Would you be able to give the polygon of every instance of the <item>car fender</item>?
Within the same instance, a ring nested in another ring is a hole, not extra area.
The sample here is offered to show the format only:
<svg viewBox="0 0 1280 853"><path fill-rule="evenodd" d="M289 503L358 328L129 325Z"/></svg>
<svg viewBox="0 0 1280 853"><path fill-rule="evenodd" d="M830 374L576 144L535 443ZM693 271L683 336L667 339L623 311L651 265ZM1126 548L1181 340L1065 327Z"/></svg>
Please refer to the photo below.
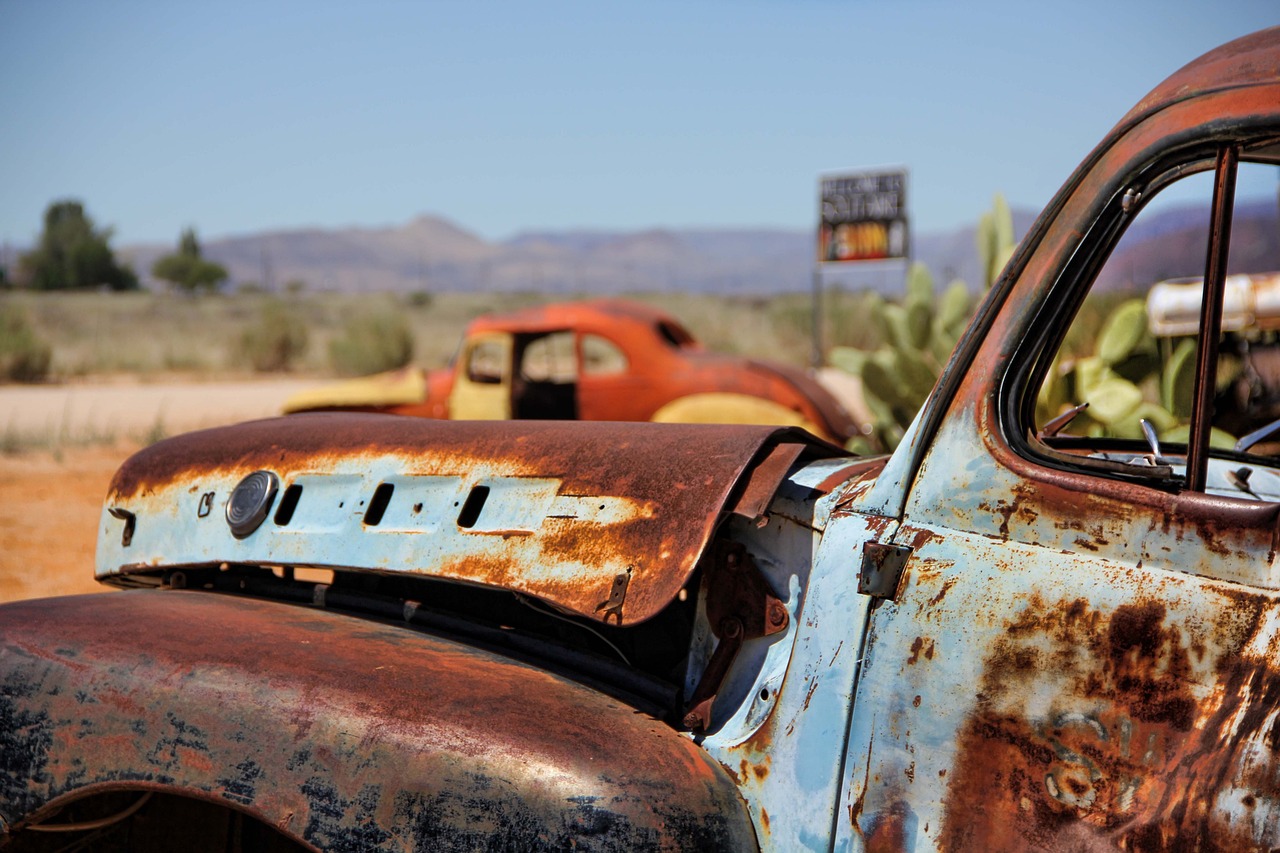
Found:
<svg viewBox="0 0 1280 853"><path fill-rule="evenodd" d="M58 803L107 789L155 790L220 802L321 849L612 849L755 850L755 836L745 807L729 775L686 736L613 698L538 668L446 639L315 608L183 590L136 590L5 605L0 611L0 717L13 722L0 729L0 824L20 832L24 821Z"/></svg>

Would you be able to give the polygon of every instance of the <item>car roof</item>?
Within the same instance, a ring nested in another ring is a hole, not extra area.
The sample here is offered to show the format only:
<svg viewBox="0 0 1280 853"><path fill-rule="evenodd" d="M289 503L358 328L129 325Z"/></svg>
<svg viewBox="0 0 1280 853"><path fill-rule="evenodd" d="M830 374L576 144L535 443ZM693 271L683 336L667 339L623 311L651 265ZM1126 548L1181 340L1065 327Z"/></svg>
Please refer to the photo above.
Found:
<svg viewBox="0 0 1280 853"><path fill-rule="evenodd" d="M663 325L673 328L691 339L681 323L670 314L643 303L622 299L599 299L550 304L507 312L484 315L473 320L469 327L469 333L486 331L525 332L547 332L578 327L640 326L650 329Z"/></svg>
<svg viewBox="0 0 1280 853"><path fill-rule="evenodd" d="M1135 105L1117 125L1117 129L1130 125L1144 116L1177 103L1212 92L1280 82L1280 26L1259 31L1224 44L1193 60L1172 74Z"/></svg>

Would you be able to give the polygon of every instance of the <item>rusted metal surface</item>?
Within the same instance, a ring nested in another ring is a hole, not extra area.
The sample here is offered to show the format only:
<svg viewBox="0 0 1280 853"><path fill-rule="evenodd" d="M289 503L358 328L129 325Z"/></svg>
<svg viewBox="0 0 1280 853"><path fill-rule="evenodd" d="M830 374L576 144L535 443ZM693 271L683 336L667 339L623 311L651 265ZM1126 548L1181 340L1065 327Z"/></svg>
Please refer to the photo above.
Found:
<svg viewBox="0 0 1280 853"><path fill-rule="evenodd" d="M804 450L803 445L793 444L774 446L765 458L749 472L731 508L732 513L753 521L761 517L774 496L778 486Z"/></svg>
<svg viewBox="0 0 1280 853"><path fill-rule="evenodd" d="M697 747L668 727L594 691L539 670L441 639L304 608L190 592L131 591L113 595L9 604L0 609L0 661L6 676L0 701L0 816L11 824L61 797L113 786L187 794L222 802L321 849L378 850L567 849L742 850L756 847L750 822L729 777Z"/></svg>
<svg viewBox="0 0 1280 853"><path fill-rule="evenodd" d="M705 749L731 771L751 810L762 848L782 851L831 848L833 829L841 815L839 795L862 629L870 604L870 597L857 595L857 548L849 545L885 530L868 526L869 518L855 514L827 520L832 508L844 495L816 489L833 475L826 463L815 463L791 476L788 485L809 487L807 508L788 504L785 486L770 508L770 525L763 529L734 518L727 535L748 545L773 589L783 598L791 618L782 641L758 640L745 644L740 656L758 655L759 664L741 669L756 675L746 686L734 683L742 674L731 672L730 683L717 699L736 699L716 706L712 732L702 740ZM811 531L826 528L815 555ZM864 475L879 466L864 466Z"/></svg>
<svg viewBox="0 0 1280 853"><path fill-rule="evenodd" d="M1218 90L1273 84L1280 75L1280 57L1276 50L1276 27L1245 36L1223 45L1197 58L1167 78L1138 103L1116 127L1121 130L1152 113L1176 103L1204 96Z"/></svg>
<svg viewBox="0 0 1280 853"><path fill-rule="evenodd" d="M1239 151L1235 145L1219 149L1216 166L1209 242L1204 279L1204 299L1201 312L1204 333L1197 345L1194 406L1186 463L1188 488L1192 491L1204 491L1206 482L1210 433L1212 426L1213 395L1210 390L1216 381L1222 310Z"/></svg>
<svg viewBox="0 0 1280 853"><path fill-rule="evenodd" d="M506 424L432 421L357 414L314 414L243 424L170 439L138 453L121 468L112 482L100 524L98 575L227 562L269 565L340 567L423 574L528 593L574 613L619 624L641 622L659 612L687 582L741 476L778 444L792 444L820 457L838 452L799 433L766 427L522 422ZM286 520L273 505L265 524L241 539L233 535L221 511L236 483L258 469L277 475L282 495L297 486L302 492ZM393 487L389 501L371 524L370 501L384 483ZM130 544L124 545L120 512L135 518ZM613 597L616 577L627 577L623 600L599 607ZM787 471L773 467L770 492ZM208 493L217 511L200 514Z"/></svg>
<svg viewBox="0 0 1280 853"><path fill-rule="evenodd" d="M464 342L486 335L502 335L521 341L521 347L534 337L567 331L575 336L574 375L571 381L558 381L561 390L572 391L574 416L581 420L648 421L671 402L710 393L740 395L777 404L777 415L790 418L785 423L805 426L822 437L840 444L858 433L853 420L831 393L804 371L784 365L707 352L671 314L651 306L626 300L610 299L560 303L479 317L471 322L464 333ZM428 373L421 385L427 393L414 403L395 397L406 384L402 374L336 386L329 404L303 401L286 407L289 412L324 408L383 412L433 418L462 417L447 402L466 366L458 364ZM582 337L593 336L609 341L624 355L626 364L619 370L603 372L588 369L583 359ZM486 392L506 397L509 408L519 409L518 399L534 382L512 380L515 370L510 364L504 382L486 387ZM385 385L389 395L383 406L361 404L360 394L372 395ZM523 417L564 417L568 415L541 413ZM519 347L512 347L512 354L519 358Z"/></svg>
<svg viewBox="0 0 1280 853"><path fill-rule="evenodd" d="M697 732L704 732L711 725L711 708L728 672L744 643L777 634L787 629L790 619L785 604L776 596L744 547L736 543L722 542L707 569L705 607L709 625L717 640L716 647L688 703L689 707L683 719L685 727Z"/></svg>
<svg viewBox="0 0 1280 853"><path fill-rule="evenodd" d="M1269 850L1280 843L1280 745L1273 736L1280 713L1276 656L1280 642L1280 604L1275 595L1160 570L1141 570L1089 553L1048 554L1031 546L939 530L903 528L900 539L917 543L901 605L886 603L873 619L858 695L851 749L845 821L850 836L865 842L893 827L904 834L897 849L988 850Z"/></svg>
<svg viewBox="0 0 1280 853"><path fill-rule="evenodd" d="M660 325L664 326L673 344L693 350L702 348L687 329L669 313L648 304L624 299L600 299L552 304L484 315L473 320L468 331L551 332L573 328L594 329L635 326L651 328Z"/></svg>

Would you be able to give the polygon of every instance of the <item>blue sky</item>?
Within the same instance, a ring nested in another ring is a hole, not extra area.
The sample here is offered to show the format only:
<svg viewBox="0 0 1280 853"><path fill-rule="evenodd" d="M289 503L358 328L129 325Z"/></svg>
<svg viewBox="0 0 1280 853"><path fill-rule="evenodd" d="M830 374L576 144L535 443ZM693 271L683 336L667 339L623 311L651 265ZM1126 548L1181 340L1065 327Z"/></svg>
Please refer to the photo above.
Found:
<svg viewBox="0 0 1280 853"><path fill-rule="evenodd" d="M899 163L911 169L909 205L915 228L928 232L972 222L1000 190L1014 206L1039 209L1093 145L1130 106L1175 68L1226 40L1280 22L1276 0L1014 3L917 0L643 0L508 2L175 2L0 0L0 247L30 244L50 200L79 197L97 223L115 228L114 245L175 241L183 226L195 226L204 240L273 228L399 225L422 213L441 215L491 240L542 229L755 226L814 227L819 173Z"/></svg>

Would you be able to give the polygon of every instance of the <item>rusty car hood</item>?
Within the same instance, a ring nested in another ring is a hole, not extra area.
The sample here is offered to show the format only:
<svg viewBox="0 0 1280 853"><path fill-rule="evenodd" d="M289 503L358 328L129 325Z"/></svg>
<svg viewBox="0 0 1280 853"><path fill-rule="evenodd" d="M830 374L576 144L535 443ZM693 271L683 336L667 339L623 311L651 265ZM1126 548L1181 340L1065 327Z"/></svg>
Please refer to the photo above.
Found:
<svg viewBox="0 0 1280 853"><path fill-rule="evenodd" d="M100 517L96 573L101 580L127 584L127 576L174 568L234 564L344 568L385 573L411 573L525 593L580 616L630 624L653 617L675 597L688 581L723 514L739 506L759 507L797 459L834 456L841 452L803 432L778 427L521 421L501 422L438 421L353 413L315 413L258 421L179 436L146 448L127 460L114 477ZM269 471L280 484L262 525L238 539L225 519L228 497L239 482L254 471Z"/></svg>

